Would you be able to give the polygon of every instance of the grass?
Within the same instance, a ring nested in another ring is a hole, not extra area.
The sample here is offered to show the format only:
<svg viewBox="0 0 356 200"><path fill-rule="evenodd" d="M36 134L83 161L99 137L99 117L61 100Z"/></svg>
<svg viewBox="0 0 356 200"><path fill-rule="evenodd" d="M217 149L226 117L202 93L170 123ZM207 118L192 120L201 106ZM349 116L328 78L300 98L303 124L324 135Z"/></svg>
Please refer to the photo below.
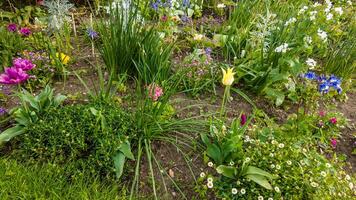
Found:
<svg viewBox="0 0 356 200"><path fill-rule="evenodd" d="M74 181L70 182L68 177L66 177L64 168L56 165L46 164L41 165L37 164L21 163L12 159L0 158L0 199L57 199L78 200L82 199L111 200L125 199L125 187L119 191L117 186L107 183L100 182L96 178L83 176L84 177L79 177Z"/></svg>

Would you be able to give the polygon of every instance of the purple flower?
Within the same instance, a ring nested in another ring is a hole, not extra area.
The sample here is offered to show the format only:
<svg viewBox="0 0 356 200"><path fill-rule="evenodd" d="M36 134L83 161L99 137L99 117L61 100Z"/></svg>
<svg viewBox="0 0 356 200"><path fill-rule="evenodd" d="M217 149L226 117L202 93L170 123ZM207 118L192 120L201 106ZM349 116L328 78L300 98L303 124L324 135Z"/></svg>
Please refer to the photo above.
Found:
<svg viewBox="0 0 356 200"><path fill-rule="evenodd" d="M205 48L205 54L209 56L211 55L212 49L210 47L206 47L208 48Z"/></svg>
<svg viewBox="0 0 356 200"><path fill-rule="evenodd" d="M20 68L13 67L9 68L6 68L4 73L0 75L0 84L9 84L9 85L22 83L22 82L27 80L29 77L29 75L24 71Z"/></svg>
<svg viewBox="0 0 356 200"><path fill-rule="evenodd" d="M7 29L9 32L16 32L17 30L17 25L13 23L9 23L11 24L8 24Z"/></svg>
<svg viewBox="0 0 356 200"><path fill-rule="evenodd" d="M33 64L30 60L19 58L17 58L13 60L13 67L20 68L24 71L27 71L32 69L37 65Z"/></svg>
<svg viewBox="0 0 356 200"><path fill-rule="evenodd" d="M166 0L166 2L162 5L165 7L171 8L172 6L172 1L170 0Z"/></svg>
<svg viewBox="0 0 356 200"><path fill-rule="evenodd" d="M0 107L0 116L2 116L6 114L7 112L8 111L4 108Z"/></svg>
<svg viewBox="0 0 356 200"><path fill-rule="evenodd" d="M246 114L242 114L240 120L240 125L243 126L245 125L247 121L247 117Z"/></svg>
<svg viewBox="0 0 356 200"><path fill-rule="evenodd" d="M31 34L31 30L28 28L22 28L21 27L20 32L23 36L27 37Z"/></svg>
<svg viewBox="0 0 356 200"><path fill-rule="evenodd" d="M304 78L311 80L313 80L317 78L317 77L315 73L316 72L309 71L308 72L304 74Z"/></svg>
<svg viewBox="0 0 356 200"><path fill-rule="evenodd" d="M98 33L91 28L88 28L87 31L88 36L93 40L94 39L98 37Z"/></svg>

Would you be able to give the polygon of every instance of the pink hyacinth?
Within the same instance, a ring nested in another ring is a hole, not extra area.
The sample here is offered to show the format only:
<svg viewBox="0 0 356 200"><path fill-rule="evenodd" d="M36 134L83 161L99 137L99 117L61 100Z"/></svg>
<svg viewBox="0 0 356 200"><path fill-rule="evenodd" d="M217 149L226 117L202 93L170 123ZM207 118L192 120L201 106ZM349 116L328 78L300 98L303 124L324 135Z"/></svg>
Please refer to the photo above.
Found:
<svg viewBox="0 0 356 200"><path fill-rule="evenodd" d="M149 95L148 93L149 97L154 101L157 101L159 97L163 95L163 89L154 83L152 85L151 83L148 87Z"/></svg>
<svg viewBox="0 0 356 200"><path fill-rule="evenodd" d="M9 32L16 32L17 30L17 25L13 23L9 23L11 24L8 24L7 29Z"/></svg>
<svg viewBox="0 0 356 200"><path fill-rule="evenodd" d="M24 36L28 37L31 33L31 30L28 28L21 28L20 31L20 33Z"/></svg>
<svg viewBox="0 0 356 200"><path fill-rule="evenodd" d="M337 122L337 118L336 117L332 117L329 121L331 122L329 123L336 124Z"/></svg>
<svg viewBox="0 0 356 200"><path fill-rule="evenodd" d="M337 140L334 138L332 138L330 142L332 147L335 148L336 148L337 144Z"/></svg>
<svg viewBox="0 0 356 200"><path fill-rule="evenodd" d="M37 65L33 64L30 60L27 59L17 58L13 60L13 66L17 68L21 68L23 71L27 71L32 69Z"/></svg>
<svg viewBox="0 0 356 200"><path fill-rule="evenodd" d="M9 85L22 83L22 82L26 81L29 77L29 75L24 71L20 68L13 67L9 68L6 68L4 73L0 75L0 84L9 84Z"/></svg>
<svg viewBox="0 0 356 200"><path fill-rule="evenodd" d="M241 117L240 122L241 126L244 126L247 120L247 118L246 114L242 114Z"/></svg>

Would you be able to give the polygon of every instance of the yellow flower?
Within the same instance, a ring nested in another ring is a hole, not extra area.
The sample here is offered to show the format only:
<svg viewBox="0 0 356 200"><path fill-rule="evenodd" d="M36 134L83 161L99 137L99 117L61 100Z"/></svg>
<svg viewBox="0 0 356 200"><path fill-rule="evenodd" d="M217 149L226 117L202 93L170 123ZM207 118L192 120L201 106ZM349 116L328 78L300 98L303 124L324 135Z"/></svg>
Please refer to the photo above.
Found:
<svg viewBox="0 0 356 200"><path fill-rule="evenodd" d="M200 34L194 34L193 39L193 40L200 41L203 39L204 35Z"/></svg>
<svg viewBox="0 0 356 200"><path fill-rule="evenodd" d="M56 57L59 58L62 63L62 64L67 65L70 59L71 58L67 55L63 53L56 53Z"/></svg>
<svg viewBox="0 0 356 200"><path fill-rule="evenodd" d="M228 68L226 72L224 69L222 69L223 75L222 83L226 86L231 86L234 80L234 74L236 73L233 73L233 69L232 68Z"/></svg>

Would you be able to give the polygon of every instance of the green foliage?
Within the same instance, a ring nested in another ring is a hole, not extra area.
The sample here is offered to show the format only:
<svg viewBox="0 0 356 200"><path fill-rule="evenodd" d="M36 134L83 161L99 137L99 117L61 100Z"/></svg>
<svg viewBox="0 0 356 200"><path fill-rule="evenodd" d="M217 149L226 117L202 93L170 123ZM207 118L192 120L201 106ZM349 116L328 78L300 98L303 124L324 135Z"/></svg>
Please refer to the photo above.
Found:
<svg viewBox="0 0 356 200"><path fill-rule="evenodd" d="M6 130L0 134L0 144L8 141L14 137L19 135L25 132L26 128L38 122L41 115L49 109L58 107L66 98L66 97L62 95L58 95L54 96L53 91L49 86L45 86L47 87L36 96L33 96L32 94L25 90L18 94L19 97L22 103L22 105L18 108L13 111L12 114L15 121L15 126Z"/></svg>
<svg viewBox="0 0 356 200"><path fill-rule="evenodd" d="M5 67L10 67L12 64L12 60L16 53L24 50L25 46L24 47L24 42L20 35L16 33L10 32L4 27L0 27L0 72L2 72Z"/></svg>
<svg viewBox="0 0 356 200"><path fill-rule="evenodd" d="M123 162L116 163L117 154L121 153L126 157L133 159L132 153L128 144L128 135L132 127L129 115L112 103L102 103L101 102L85 105L69 105L50 109L43 113L36 122L27 127L25 134L18 138L20 145L16 153L16 157L20 157L26 160L30 159L47 163L47 162L59 164L74 163L75 167L72 172L72 175L85 174L89 174L115 179L115 172L120 177L122 172L116 170L123 166Z"/></svg>
<svg viewBox="0 0 356 200"><path fill-rule="evenodd" d="M109 199L113 200L122 199L126 199L126 192L124 187L119 192L117 186L109 182L105 182L99 181L97 177L93 177L86 174L71 181L68 181L67 173L68 168L63 168L62 166L49 163L50 164L37 164L21 163L12 159L0 158L0 182L1 198L6 199L53 199L57 200L64 199L72 200L85 199L92 199L105 200Z"/></svg>

